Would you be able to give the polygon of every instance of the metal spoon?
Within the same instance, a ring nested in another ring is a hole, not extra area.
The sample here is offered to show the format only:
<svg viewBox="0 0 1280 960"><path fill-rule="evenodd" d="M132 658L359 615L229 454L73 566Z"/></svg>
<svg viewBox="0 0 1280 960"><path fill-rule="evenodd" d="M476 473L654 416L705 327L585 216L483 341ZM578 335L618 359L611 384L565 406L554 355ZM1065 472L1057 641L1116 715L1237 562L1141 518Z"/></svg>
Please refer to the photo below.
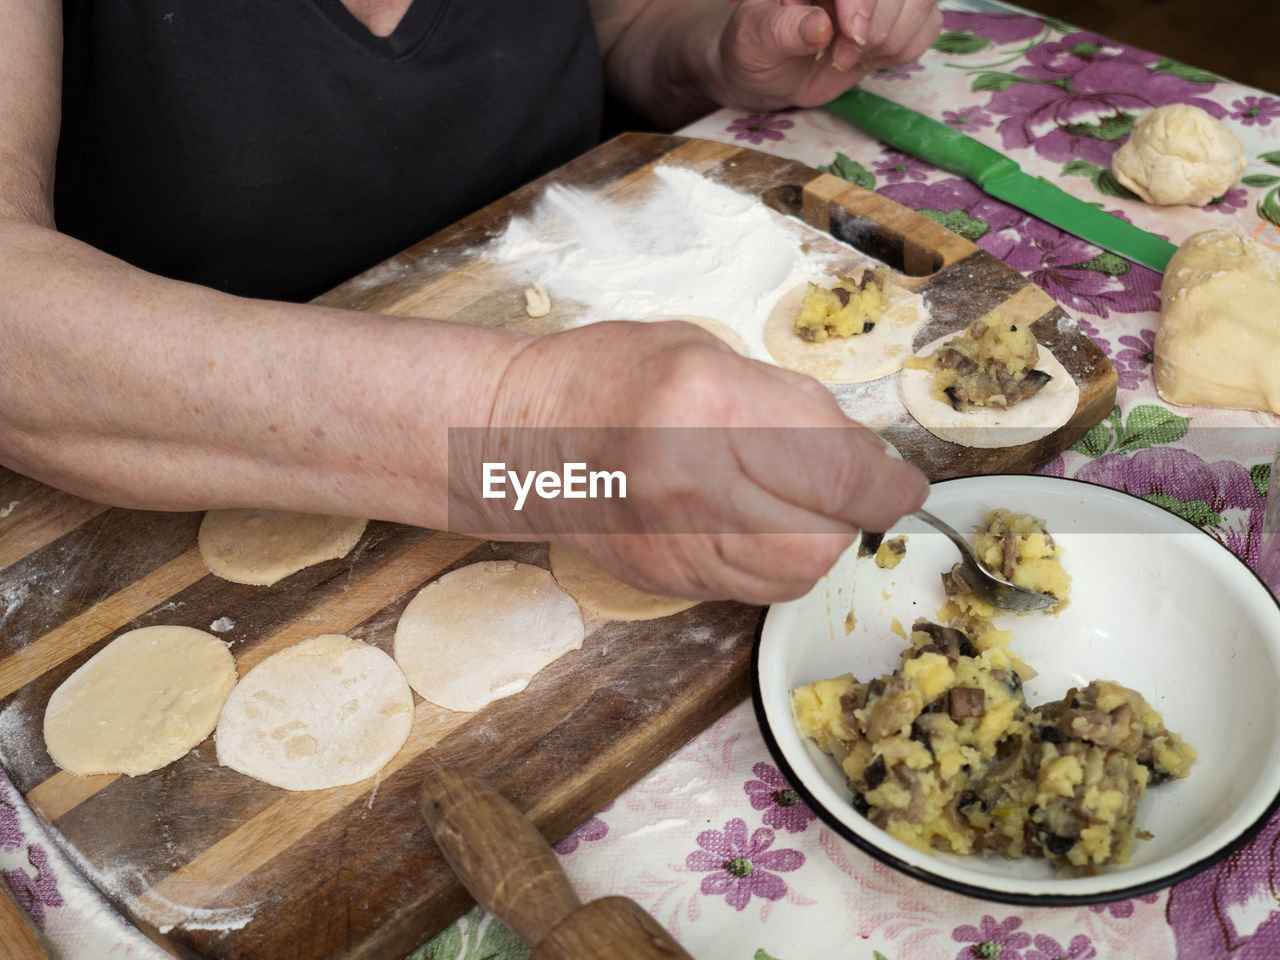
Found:
<svg viewBox="0 0 1280 960"><path fill-rule="evenodd" d="M968 541L951 526L931 513L922 509L912 515L945 534L960 551L963 561L953 567L952 574L960 578L976 598L999 608L1021 612L1047 608L1059 602L1057 597L1016 585L989 570L980 563ZM884 534L864 533L859 548L859 556L875 552Z"/></svg>

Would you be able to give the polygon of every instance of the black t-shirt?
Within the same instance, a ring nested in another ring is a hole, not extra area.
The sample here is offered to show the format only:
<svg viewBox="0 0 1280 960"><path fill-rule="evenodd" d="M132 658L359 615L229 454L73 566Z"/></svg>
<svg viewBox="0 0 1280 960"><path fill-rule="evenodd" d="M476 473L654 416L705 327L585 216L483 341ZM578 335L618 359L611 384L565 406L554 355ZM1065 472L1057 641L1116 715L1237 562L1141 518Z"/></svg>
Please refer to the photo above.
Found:
<svg viewBox="0 0 1280 960"><path fill-rule="evenodd" d="M415 0L391 37L376 38L336 0L65 0L63 113L54 188L58 228L146 270L245 295L298 300L310 298L590 148L599 136L603 83L597 40L584 0Z"/></svg>

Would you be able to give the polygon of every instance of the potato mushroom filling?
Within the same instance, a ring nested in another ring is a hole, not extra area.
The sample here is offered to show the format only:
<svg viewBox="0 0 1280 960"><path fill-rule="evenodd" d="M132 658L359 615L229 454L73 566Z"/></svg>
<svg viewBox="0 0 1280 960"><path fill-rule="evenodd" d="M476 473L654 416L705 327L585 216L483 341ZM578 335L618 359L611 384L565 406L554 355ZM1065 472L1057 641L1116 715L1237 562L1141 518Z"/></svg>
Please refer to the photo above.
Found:
<svg viewBox="0 0 1280 960"><path fill-rule="evenodd" d="M1039 345L1029 327L1007 323L997 311L972 322L962 333L944 342L930 357L911 357L905 364L913 369L931 369L934 373L933 398L952 406L957 412L966 412L972 407L1008 407L1035 396L1052 378L1047 372L1035 369L1039 356Z"/></svg>
<svg viewBox="0 0 1280 960"><path fill-rule="evenodd" d="M857 280L842 276L833 287L828 288L809 282L794 323L795 333L808 342L823 342L832 337L849 337L871 332L884 314L891 296L891 285L887 266L873 270L865 270Z"/></svg>
<svg viewBox="0 0 1280 960"><path fill-rule="evenodd" d="M922 620L915 623L899 668L865 683L848 674L795 689L791 698L799 730L840 763L852 793L852 805L871 822L916 848L966 854L1044 857L1063 875L1086 875L1127 860L1139 832L1135 813L1148 787L1186 776L1196 755L1137 692L1110 681L1096 681L1032 710L1023 696L1023 679L1035 675L1009 649L1010 636L1005 630L976 634Z"/></svg>

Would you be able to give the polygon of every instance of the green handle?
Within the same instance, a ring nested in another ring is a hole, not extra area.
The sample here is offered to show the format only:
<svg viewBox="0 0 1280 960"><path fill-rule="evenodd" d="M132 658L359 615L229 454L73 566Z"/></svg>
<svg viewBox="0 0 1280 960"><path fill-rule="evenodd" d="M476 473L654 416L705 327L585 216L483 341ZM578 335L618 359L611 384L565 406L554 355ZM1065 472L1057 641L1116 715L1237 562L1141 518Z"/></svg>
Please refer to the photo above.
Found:
<svg viewBox="0 0 1280 960"><path fill-rule="evenodd" d="M931 118L859 88L853 88L827 105L827 109L870 133L896 149L926 161L942 169L984 185L990 181L1020 171L1019 165L1007 156Z"/></svg>

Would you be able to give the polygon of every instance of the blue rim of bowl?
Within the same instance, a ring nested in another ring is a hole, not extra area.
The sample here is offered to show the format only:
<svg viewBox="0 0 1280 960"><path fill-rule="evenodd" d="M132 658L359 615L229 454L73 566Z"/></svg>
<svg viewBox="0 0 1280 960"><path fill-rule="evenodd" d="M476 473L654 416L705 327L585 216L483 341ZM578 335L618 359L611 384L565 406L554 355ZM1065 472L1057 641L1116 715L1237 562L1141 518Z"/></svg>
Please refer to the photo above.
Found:
<svg viewBox="0 0 1280 960"><path fill-rule="evenodd" d="M1280 792L1273 798L1261 815L1234 838L1206 857L1163 877L1119 889L1079 894L1025 894L989 888L963 882L920 868L897 857L854 832L823 806L805 786L789 762L773 734L766 716L759 679L759 656L768 607L757 622L750 661L752 704L756 719L767 748L790 785L813 813L841 837L875 859L910 877L950 891L990 901L1026 906L1062 906L1104 903L1127 899L1168 888L1193 877L1238 851L1259 834L1280 809ZM1279 608L1280 602L1257 573L1208 532L1164 507L1102 484L1065 477L1038 477L1042 479L1093 487L1133 499L1160 510L1187 527L1205 536L1223 550L1259 583ZM993 474L989 476L1014 476L1010 474ZM974 476L953 479L974 480ZM943 485L949 481L940 481L933 486Z"/></svg>

